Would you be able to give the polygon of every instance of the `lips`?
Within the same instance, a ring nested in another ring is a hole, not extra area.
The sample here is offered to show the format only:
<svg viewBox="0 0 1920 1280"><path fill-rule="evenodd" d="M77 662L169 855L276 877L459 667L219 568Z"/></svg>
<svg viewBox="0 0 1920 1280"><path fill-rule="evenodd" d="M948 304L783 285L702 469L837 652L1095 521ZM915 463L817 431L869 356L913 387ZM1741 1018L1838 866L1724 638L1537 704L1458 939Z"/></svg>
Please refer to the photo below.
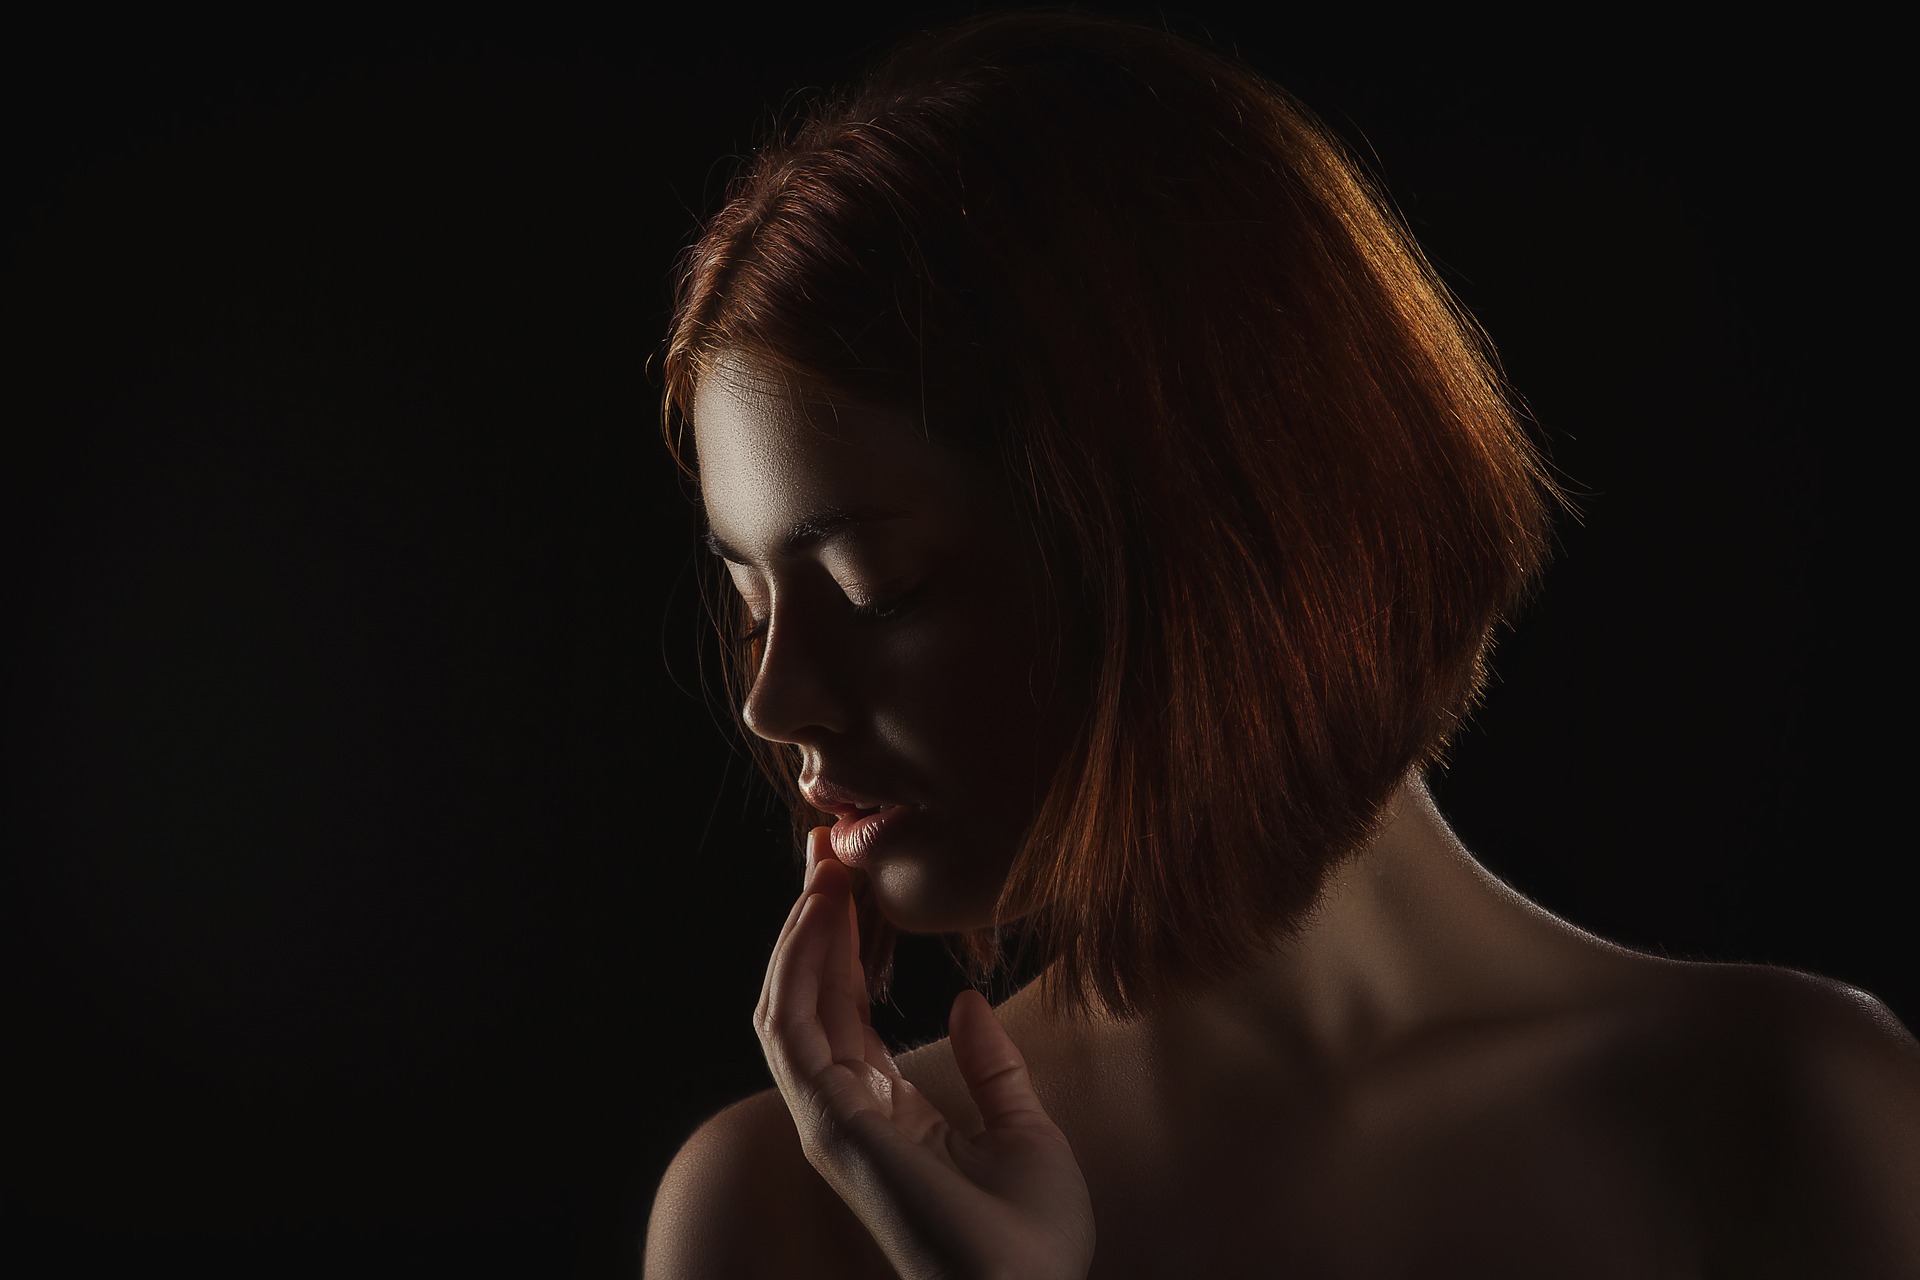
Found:
<svg viewBox="0 0 1920 1280"><path fill-rule="evenodd" d="M891 805L863 817L841 816L829 833L829 843L837 860L850 867L862 868L879 855L880 849L896 847L901 832L905 831L910 841L912 832L923 820L924 811L909 805Z"/></svg>
<svg viewBox="0 0 1920 1280"><path fill-rule="evenodd" d="M817 777L809 781L803 780L800 785L807 802L815 809L841 818L854 819L904 802L885 798L863 790L859 790L822 778Z"/></svg>

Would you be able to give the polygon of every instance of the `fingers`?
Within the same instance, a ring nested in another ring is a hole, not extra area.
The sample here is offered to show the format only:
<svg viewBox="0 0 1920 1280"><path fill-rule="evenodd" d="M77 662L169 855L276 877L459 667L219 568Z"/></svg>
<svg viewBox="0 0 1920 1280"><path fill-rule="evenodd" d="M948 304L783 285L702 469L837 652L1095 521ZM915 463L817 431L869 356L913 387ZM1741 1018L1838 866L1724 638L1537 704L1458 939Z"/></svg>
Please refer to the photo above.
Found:
<svg viewBox="0 0 1920 1280"><path fill-rule="evenodd" d="M957 1065L987 1129L1039 1125L1055 1128L1034 1090L1024 1058L1003 1027L995 1011L980 992L968 988L956 997L949 1019L950 1044Z"/></svg>
<svg viewBox="0 0 1920 1280"><path fill-rule="evenodd" d="M853 960L864 986L866 972L863 947L877 923L871 881L865 873L847 867L847 876L852 906L849 922L853 943ZM819 861L839 861L832 852L827 827L816 827L811 830L807 851L809 871ZM858 1003L863 1022L870 1022L870 1001L863 998Z"/></svg>
<svg viewBox="0 0 1920 1280"><path fill-rule="evenodd" d="M807 866L802 892L796 899L775 943L756 1010L756 1024L765 1014L770 996L774 966L771 959L777 958L794 928L808 899L815 865L819 857L824 856L825 828L816 827L809 834L807 850Z"/></svg>
<svg viewBox="0 0 1920 1280"><path fill-rule="evenodd" d="M800 1087L834 1062L834 1049L818 1016L820 954L828 943L828 934L819 926L832 915L830 902L825 896L810 892L803 895L796 918L773 955L755 1018L755 1028L776 1083L792 1104Z"/></svg>
<svg viewBox="0 0 1920 1280"><path fill-rule="evenodd" d="M755 1014L755 1025L776 1080L789 1098L834 1062L857 1064L869 1057L870 1022L848 871L824 848L823 828L817 828L809 835L809 877L773 951Z"/></svg>
<svg viewBox="0 0 1920 1280"><path fill-rule="evenodd" d="M862 1025L870 1025L870 1011L861 956L862 937L861 902L863 894L871 893L864 876L839 863L830 846L826 827L816 827L810 833L807 851L810 888L813 881L812 868L830 861L844 868L848 944L844 955L837 945L829 952L823 984L827 999L837 1001L843 999L855 1010ZM835 1033L832 1037L837 1049L859 1038L850 1034L845 1036ZM841 887L836 882L816 886L820 891L837 895ZM842 876L841 870L822 873L830 878Z"/></svg>
<svg viewBox="0 0 1920 1280"><path fill-rule="evenodd" d="M832 901L832 927L818 979L818 1013L834 1052L835 1061L852 1061L866 1057L867 993L859 961L858 928L853 905L850 880L844 870L829 870L815 880L821 897Z"/></svg>

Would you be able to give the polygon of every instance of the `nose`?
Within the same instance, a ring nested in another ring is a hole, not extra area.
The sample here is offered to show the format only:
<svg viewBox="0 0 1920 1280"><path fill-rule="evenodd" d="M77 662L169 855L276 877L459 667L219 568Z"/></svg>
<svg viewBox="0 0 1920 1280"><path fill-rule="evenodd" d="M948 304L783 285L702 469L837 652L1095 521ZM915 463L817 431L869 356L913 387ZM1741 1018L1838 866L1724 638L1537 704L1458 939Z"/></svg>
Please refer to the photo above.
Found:
<svg viewBox="0 0 1920 1280"><path fill-rule="evenodd" d="M810 625L799 610L776 608L770 619L758 671L742 708L742 719L753 733L766 740L804 745L824 735L845 733L851 726L855 709L848 685L845 646L833 642L824 626Z"/></svg>

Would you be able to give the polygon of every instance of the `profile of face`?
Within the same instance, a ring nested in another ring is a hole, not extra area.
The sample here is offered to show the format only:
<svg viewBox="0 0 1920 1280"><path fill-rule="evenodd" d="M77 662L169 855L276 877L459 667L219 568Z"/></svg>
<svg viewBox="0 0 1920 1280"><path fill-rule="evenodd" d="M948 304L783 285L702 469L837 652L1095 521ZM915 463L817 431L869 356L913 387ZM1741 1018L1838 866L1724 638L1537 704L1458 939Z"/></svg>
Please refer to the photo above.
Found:
<svg viewBox="0 0 1920 1280"><path fill-rule="evenodd" d="M698 383L692 411L701 492L711 534L764 642L742 718L756 736L799 748L802 785L825 779L871 799L912 806L896 829L877 842L865 867L879 908L896 928L913 933L952 932L986 925L1010 865L1084 714L1084 691L1059 672L1036 550L990 469L923 432L914 416L861 405L816 406L771 388L739 361L724 361Z"/></svg>

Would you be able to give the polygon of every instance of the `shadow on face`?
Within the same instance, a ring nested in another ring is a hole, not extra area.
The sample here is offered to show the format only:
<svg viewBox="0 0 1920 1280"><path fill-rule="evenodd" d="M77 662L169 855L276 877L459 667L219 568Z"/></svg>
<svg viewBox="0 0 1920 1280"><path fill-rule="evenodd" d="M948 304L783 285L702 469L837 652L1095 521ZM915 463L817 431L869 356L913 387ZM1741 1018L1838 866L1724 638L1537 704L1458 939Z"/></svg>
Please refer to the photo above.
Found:
<svg viewBox="0 0 1920 1280"><path fill-rule="evenodd" d="M993 474L965 453L928 436L913 416L893 409L812 404L725 360L698 385L693 414L702 499L713 545L755 624L746 658L756 673L741 714L753 734L798 748L803 784L824 780L874 800L911 808L873 846L866 864L880 909L897 928L916 933L953 932L986 926L1008 868L1076 729L1084 704L1060 677L1035 549Z"/></svg>

